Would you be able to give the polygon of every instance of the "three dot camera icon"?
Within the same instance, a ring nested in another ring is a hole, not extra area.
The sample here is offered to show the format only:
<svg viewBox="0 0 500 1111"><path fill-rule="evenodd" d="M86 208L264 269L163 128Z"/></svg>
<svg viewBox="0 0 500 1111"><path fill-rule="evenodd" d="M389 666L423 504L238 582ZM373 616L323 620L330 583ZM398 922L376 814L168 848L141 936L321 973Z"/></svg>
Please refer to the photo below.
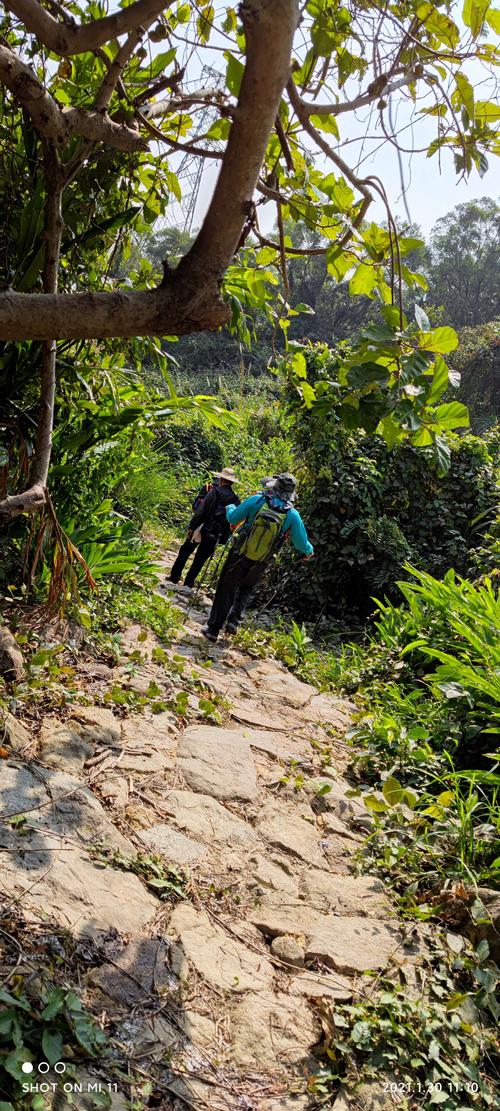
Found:
<svg viewBox="0 0 500 1111"><path fill-rule="evenodd" d="M22 1087L24 1093L41 1093L55 1092L62 1085L62 1090L66 1093L83 1093L118 1092L117 1083L109 1083L98 1080L88 1079L83 1082L78 1080L71 1076L71 1067L68 1071L65 1062L59 1061L51 1065L46 1061L42 1061L35 1063L31 1061L24 1061L21 1066L21 1070L26 1077ZM44 1079L48 1073L52 1074L50 1078ZM53 1073L58 1074L54 1080ZM67 1077L62 1081L63 1074Z"/></svg>

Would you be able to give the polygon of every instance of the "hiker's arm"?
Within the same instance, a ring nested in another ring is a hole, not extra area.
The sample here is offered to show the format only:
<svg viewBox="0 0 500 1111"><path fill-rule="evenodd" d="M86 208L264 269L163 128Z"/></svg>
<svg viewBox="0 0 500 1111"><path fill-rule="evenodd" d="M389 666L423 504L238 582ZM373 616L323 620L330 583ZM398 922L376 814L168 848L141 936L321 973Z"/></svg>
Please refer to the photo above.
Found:
<svg viewBox="0 0 500 1111"><path fill-rule="evenodd" d="M249 513L253 506L261 500L260 495L253 495L243 500L239 505L228 505L226 508L226 516L227 520L230 525L236 525L246 520Z"/></svg>
<svg viewBox="0 0 500 1111"><path fill-rule="evenodd" d="M297 510L291 510L290 515L290 534L293 545L302 555L308 558L313 555L314 550L308 538L307 532L300 516Z"/></svg>

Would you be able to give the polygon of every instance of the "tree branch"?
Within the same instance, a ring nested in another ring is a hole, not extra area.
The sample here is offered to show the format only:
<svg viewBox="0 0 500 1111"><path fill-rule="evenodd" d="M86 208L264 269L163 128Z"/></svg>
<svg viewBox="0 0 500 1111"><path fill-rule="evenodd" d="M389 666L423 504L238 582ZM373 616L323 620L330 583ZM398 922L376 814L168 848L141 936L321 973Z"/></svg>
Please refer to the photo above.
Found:
<svg viewBox="0 0 500 1111"><path fill-rule="evenodd" d="M247 59L236 113L215 190L200 232L191 249L174 272L168 273L157 290L131 292L127 290L105 293L50 294L42 295L18 293L8 290L0 292L0 338L75 339L145 335L181 335L217 328L229 320L230 310L219 294L224 274L233 257L246 221L283 90L289 76L292 44L298 18L298 0L253 0L243 8L247 51Z"/></svg>
<svg viewBox="0 0 500 1111"><path fill-rule="evenodd" d="M241 5L247 50L247 58L236 112L215 190L202 227L191 249L179 264L179 271L191 280L199 280L200 270L211 281L218 284L236 250L264 159L269 135L275 122L282 93L290 73L290 60L294 34L297 26L299 13L297 0L255 0L250 4Z"/></svg>
<svg viewBox="0 0 500 1111"><path fill-rule="evenodd" d="M0 44L0 82L8 88L16 101L28 112L38 132L57 147L62 148L68 140L69 132L67 124L60 108L52 96L45 89L31 68L21 61L15 53L3 40Z"/></svg>
<svg viewBox="0 0 500 1111"><path fill-rule="evenodd" d="M43 344L40 374L40 401L34 457L29 488L21 494L11 495L0 501L0 519L11 519L25 512L34 512L46 504L46 487L51 455L56 385L56 344L54 339L47 339ZM43 273L43 295L57 293L60 252L63 224L61 204L64 182L58 155L54 147L44 141L44 173L46 185L45 222L45 255Z"/></svg>
<svg viewBox="0 0 500 1111"><path fill-rule="evenodd" d="M149 20L145 26L134 29L129 35L111 63L105 55L109 67L94 102L94 111L103 111L108 108L113 93L121 80L124 69L136 47L141 41L145 32L153 20Z"/></svg>
<svg viewBox="0 0 500 1111"><path fill-rule="evenodd" d="M116 122L106 115L94 110L87 110L80 108L63 108L62 113L63 117L68 125L70 133L88 139L92 142L99 142L117 149L129 152L134 152L146 150L148 145L147 140L140 135L139 131L124 124Z"/></svg>
<svg viewBox="0 0 500 1111"><path fill-rule="evenodd" d="M318 247L301 248L285 244L284 248L287 256L301 256L308 257L325 255L336 243L331 242L328 246ZM280 252L280 244L262 235L258 232L254 232L257 236L260 245L269 247L273 249L279 254Z"/></svg>
<svg viewBox="0 0 500 1111"><path fill-rule="evenodd" d="M139 0L111 15L82 25L62 23L55 19L35 0L5 0L5 7L14 14L37 39L57 55L68 56L94 50L100 46L138 27L146 21L160 14L165 6L164 0Z"/></svg>
<svg viewBox="0 0 500 1111"><path fill-rule="evenodd" d="M411 84L419 76L413 69L410 71L406 70L404 76L394 81L389 81L389 74L384 74L374 80L364 93L360 94L351 101L347 101L336 104L325 103L317 104L310 102L301 101L304 112L309 116L338 115L356 110L369 104L376 100L387 97L399 89Z"/></svg>
<svg viewBox="0 0 500 1111"><path fill-rule="evenodd" d="M147 142L138 132L124 124L117 124L101 112L76 108L62 108L46 89L30 67L23 62L8 45L0 41L0 83L8 88L16 101L28 112L40 136L61 150L73 134L123 150L131 152L147 149Z"/></svg>
<svg viewBox="0 0 500 1111"><path fill-rule="evenodd" d="M320 132L311 124L308 113L298 93L294 83L291 79L286 87L292 105L299 121L306 132L327 157L331 159L347 179L362 195L365 201L371 203L373 199L371 192L365 179L358 177L345 161L337 153Z"/></svg>
<svg viewBox="0 0 500 1111"><path fill-rule="evenodd" d="M160 141L169 145L172 149L192 153L202 157L221 160L225 157L223 152L201 147L194 143L182 143L172 139L166 135L147 118L141 112L137 111L136 118L153 137Z"/></svg>
<svg viewBox="0 0 500 1111"><path fill-rule="evenodd" d="M226 103L220 92L212 89L201 90L197 92L181 94L176 94L174 97L143 105L142 112L147 119L165 115L170 112L182 111L194 105L211 105L220 109L222 116L235 117L235 107Z"/></svg>

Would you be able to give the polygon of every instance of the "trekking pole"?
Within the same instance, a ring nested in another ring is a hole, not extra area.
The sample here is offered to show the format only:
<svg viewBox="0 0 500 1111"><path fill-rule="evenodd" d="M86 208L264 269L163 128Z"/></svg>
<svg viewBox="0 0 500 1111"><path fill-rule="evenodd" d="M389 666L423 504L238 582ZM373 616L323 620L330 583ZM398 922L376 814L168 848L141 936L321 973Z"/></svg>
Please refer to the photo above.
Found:
<svg viewBox="0 0 500 1111"><path fill-rule="evenodd" d="M200 579L193 593L190 598L188 607L186 611L186 621L195 603L198 601L201 589L205 580L208 570L213 560L215 552L215 548L214 551L207 561Z"/></svg>
<svg viewBox="0 0 500 1111"><path fill-rule="evenodd" d="M222 548L222 552L218 559L212 574L210 580L207 584L206 589L211 590L217 578L221 565L223 562L227 553L227 549L230 542L232 538L230 536Z"/></svg>

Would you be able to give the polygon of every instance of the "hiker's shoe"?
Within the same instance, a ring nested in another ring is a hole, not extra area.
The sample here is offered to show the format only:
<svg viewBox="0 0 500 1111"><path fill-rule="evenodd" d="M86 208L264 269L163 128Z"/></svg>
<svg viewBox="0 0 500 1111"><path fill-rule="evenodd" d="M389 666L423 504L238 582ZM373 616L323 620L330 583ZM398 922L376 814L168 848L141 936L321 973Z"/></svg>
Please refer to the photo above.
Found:
<svg viewBox="0 0 500 1111"><path fill-rule="evenodd" d="M230 635L236 634L238 627L236 624L230 622L227 622L225 626L225 631Z"/></svg>
<svg viewBox="0 0 500 1111"><path fill-rule="evenodd" d="M208 625L201 628L202 633L207 640L213 643L217 642L218 636L211 632Z"/></svg>

